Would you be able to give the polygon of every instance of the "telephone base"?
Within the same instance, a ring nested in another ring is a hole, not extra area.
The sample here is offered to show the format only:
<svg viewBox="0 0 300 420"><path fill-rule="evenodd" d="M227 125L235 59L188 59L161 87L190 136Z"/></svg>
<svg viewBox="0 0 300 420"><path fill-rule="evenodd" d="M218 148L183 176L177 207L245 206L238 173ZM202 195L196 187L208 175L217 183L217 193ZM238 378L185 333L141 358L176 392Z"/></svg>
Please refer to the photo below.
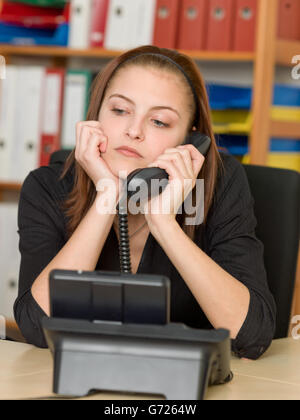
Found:
<svg viewBox="0 0 300 420"><path fill-rule="evenodd" d="M170 400L203 400L208 385L223 383L231 379L230 364L230 340L228 330L203 331L189 328L182 324L169 324L161 326L154 325L120 324L105 322L94 323L87 321L53 318L43 318L43 325L46 339L52 353L54 361L53 392L60 395L71 396L84 396L93 390L111 392L136 393L156 395L161 395Z"/></svg>

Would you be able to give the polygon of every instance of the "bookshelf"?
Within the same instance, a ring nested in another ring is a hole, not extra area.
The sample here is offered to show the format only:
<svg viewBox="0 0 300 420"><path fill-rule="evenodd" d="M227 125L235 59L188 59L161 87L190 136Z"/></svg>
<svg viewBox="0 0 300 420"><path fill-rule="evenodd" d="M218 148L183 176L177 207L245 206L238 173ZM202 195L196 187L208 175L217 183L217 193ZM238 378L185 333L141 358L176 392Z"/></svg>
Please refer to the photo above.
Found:
<svg viewBox="0 0 300 420"><path fill-rule="evenodd" d="M273 98L273 90L276 64L292 68L292 57L300 54L300 41L292 41L277 39L278 17L279 0L260 0L259 5L257 26L256 47L254 52L216 51L180 51L197 61L215 61L220 63L225 62L246 62L253 63L254 70L253 79L253 101L252 105L253 123L249 138L250 148L250 163L260 165L266 165L271 137L282 137L298 139L300 134L300 122L290 123L271 120L270 112ZM4 56L8 65L13 57L50 57L54 65L68 66L68 58L76 57L110 59L119 55L124 51L109 50L94 48L81 50L64 47L3 45L0 48L0 55Z"/></svg>
<svg viewBox="0 0 300 420"><path fill-rule="evenodd" d="M62 47L50 47L28 46L19 46L2 44L0 47L0 54L8 58L12 56L36 56L61 57L65 58L74 57L97 58L112 58L120 55L124 51L108 50L97 48L92 48L83 50L79 49L74 49ZM219 61L227 61L232 62L237 61L252 62L255 58L255 54L251 52L224 52L202 51L190 51L180 50L181 52L186 54L196 60Z"/></svg>
<svg viewBox="0 0 300 420"><path fill-rule="evenodd" d="M258 4L258 14L256 43L255 52L180 51L197 61L236 62L246 62L253 63L253 94L252 103L253 123L249 137L250 147L250 164L266 165L271 137L276 137L296 139L300 138L300 122L291 123L277 121L273 121L271 117L271 109L273 101L273 90L276 66L280 65L292 69L296 65L292 63L292 58L300 54L300 41L281 40L277 38L279 0L260 0ZM59 47L49 47L7 45L1 44L0 49L0 55L4 56L8 65L13 57L50 57L54 65L68 66L68 59L74 57L109 59L119 55L124 51L115 51L93 48L84 50ZM297 291L294 298L294 313L300 313L300 251L297 275ZM20 191L21 184L0 182L0 201L4 191Z"/></svg>
<svg viewBox="0 0 300 420"><path fill-rule="evenodd" d="M4 182L0 182L0 203L2 200L3 194L6 192L14 192L18 193L19 192L21 188L21 184L20 183Z"/></svg>

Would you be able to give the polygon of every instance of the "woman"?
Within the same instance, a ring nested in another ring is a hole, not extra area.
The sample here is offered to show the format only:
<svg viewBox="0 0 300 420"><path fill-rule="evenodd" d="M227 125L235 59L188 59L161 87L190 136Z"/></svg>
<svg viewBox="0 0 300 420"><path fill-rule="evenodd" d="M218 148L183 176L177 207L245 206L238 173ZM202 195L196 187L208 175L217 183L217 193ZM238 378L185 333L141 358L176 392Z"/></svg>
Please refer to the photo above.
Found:
<svg viewBox="0 0 300 420"><path fill-rule="evenodd" d="M76 129L76 146L63 168L61 164L55 164L32 171L23 184L19 206L19 226L21 261L18 297L14 309L17 322L27 342L43 347L47 346L40 326L42 317L49 314L48 274L54 268L91 271L96 270L120 271L118 252L118 222L115 209L121 194L121 173L125 177L135 169L155 166L165 169L169 175L169 185L159 196L162 204L172 196L173 201L169 213L157 214L152 210L159 197L152 197L149 201L148 211L128 215L131 252L132 272L167 275L171 281L171 321L184 323L195 328L226 328L230 331L233 352L240 357L258 358L268 347L273 337L275 324L275 305L267 285L263 259L263 246L255 235L256 220L253 211L253 202L243 167L232 157L218 152L212 129L209 106L204 82L195 63L189 58L174 51L148 46L129 51L113 60L95 80L86 122L78 123ZM184 211L178 212L184 198L184 180L189 180L194 198L196 180L205 179L204 222L198 226L186 225ZM193 145L183 145L185 136L193 130L198 130L212 139L212 144L205 159ZM116 187L109 213L101 212L104 191L98 188L102 179L107 179ZM121 146L136 150L135 155L120 151Z"/></svg>

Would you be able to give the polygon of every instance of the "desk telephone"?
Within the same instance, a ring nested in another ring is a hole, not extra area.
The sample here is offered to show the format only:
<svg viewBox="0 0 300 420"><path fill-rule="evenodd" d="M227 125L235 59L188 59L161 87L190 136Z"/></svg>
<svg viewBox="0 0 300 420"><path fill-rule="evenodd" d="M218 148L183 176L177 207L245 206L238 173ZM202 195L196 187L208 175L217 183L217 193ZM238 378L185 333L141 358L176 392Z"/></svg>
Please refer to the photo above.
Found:
<svg viewBox="0 0 300 420"><path fill-rule="evenodd" d="M82 396L94 389L127 392L154 393L162 394L169 400L194 399L204 399L207 385L225 383L232 379L230 368L230 340L229 331L223 329L206 331L190 328L183 324L170 322L170 279L162 275L131 274L127 216L127 202L125 193L117 205L119 219L120 239L119 247L121 267L121 273L105 271L81 272L66 270L52 270L49 277L51 316L43 318L43 327L46 339L54 357L53 390L56 394ZM165 179L168 184L168 173L160 168L151 167L133 171L125 180L129 193L135 192L142 180L151 185L151 179ZM185 144L192 143L205 156L211 144L210 138L198 132L194 132L186 138Z"/></svg>

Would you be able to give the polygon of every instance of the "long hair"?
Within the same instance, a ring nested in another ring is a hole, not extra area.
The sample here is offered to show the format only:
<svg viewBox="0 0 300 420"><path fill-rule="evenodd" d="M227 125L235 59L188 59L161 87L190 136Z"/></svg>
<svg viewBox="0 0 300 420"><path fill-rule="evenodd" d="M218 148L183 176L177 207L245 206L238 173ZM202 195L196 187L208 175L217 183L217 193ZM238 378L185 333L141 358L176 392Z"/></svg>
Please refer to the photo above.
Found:
<svg viewBox="0 0 300 420"><path fill-rule="evenodd" d="M195 62L187 56L176 51L152 46L143 46L126 52L109 62L103 71L99 73L92 84L90 102L87 114L86 120L98 120L100 109L107 89L116 74L127 66L135 65L155 68L175 74L182 79L190 93L191 101L191 116L189 130L193 128L193 121L197 121L196 129L211 138L212 143L197 179L204 179L204 218L203 223L205 224L209 210L212 204L219 169L222 165L212 127L211 114L204 80ZM73 188L63 203L62 207L68 220L67 225L67 237L71 236L93 203L96 197L96 190L92 181L75 159L75 148L67 158L60 179L63 179L71 168L74 170L74 183ZM187 235L193 240L195 232L199 225L187 225L184 218L193 216L185 214L184 205L182 211L176 215L176 220ZM194 115L196 108L192 92L182 71L172 64L171 59L176 62L184 71L191 81L198 99L198 115ZM196 203L196 185L192 192L192 203ZM170 61L155 54L160 54L171 58Z"/></svg>

